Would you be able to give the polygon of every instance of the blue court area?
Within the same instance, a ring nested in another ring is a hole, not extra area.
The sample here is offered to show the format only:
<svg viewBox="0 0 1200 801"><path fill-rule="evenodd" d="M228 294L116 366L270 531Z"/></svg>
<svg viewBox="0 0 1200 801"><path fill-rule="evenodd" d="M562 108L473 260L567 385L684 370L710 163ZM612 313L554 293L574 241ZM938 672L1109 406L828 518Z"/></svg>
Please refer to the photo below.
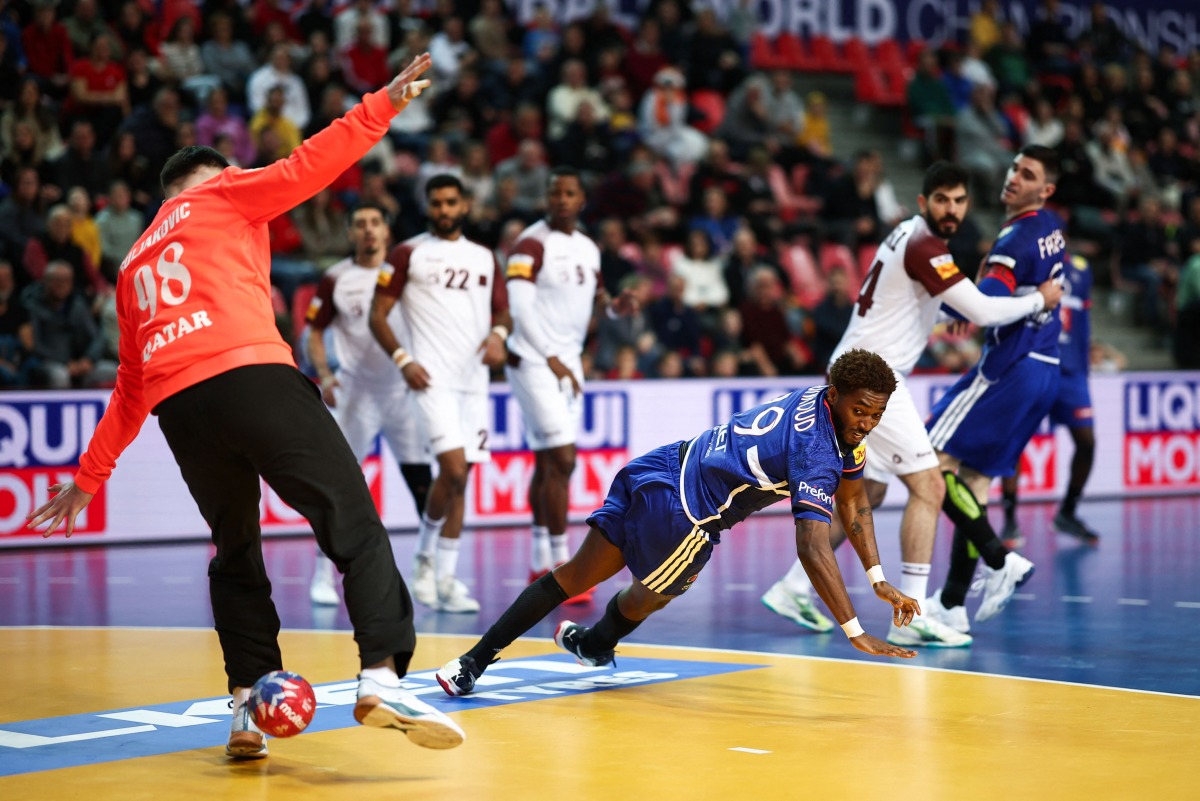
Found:
<svg viewBox="0 0 1200 801"><path fill-rule="evenodd" d="M1019 519L1028 544L1021 550L1038 565L1036 574L1000 617L973 628L974 644L967 649L922 651L910 665L1200 696L1200 615L1200 498L1084 502L1079 513L1102 535L1099 546L1087 546L1052 530L1053 505L1023 505ZM81 537L60 548L0 552L0 626L205 627L211 625L205 572L211 549L204 543L100 547ZM693 589L642 625L628 642L803 655L841 659L871 659L853 649L840 632L816 636L763 608L759 597L794 559L793 526L787 515L759 515L728 532ZM480 634L526 584L529 544L525 528L467 531L459 571L483 604L479 615L448 615L417 607L419 633ZM345 607L314 607L307 598L314 551L311 537L268 539L265 551L283 626L293 629L349 629ZM849 546L838 555L862 624L878 637L886 634L890 608L875 599ZM529 634L549 639L558 620L595 621L612 593L630 579L625 572L599 588L593 606L562 607ZM899 583L898 509L877 514L878 537L886 573ZM930 589L938 587L945 571L950 531L942 523ZM392 540L402 573L409 575L415 536L397 533ZM979 597L970 597L967 606L973 612Z"/></svg>

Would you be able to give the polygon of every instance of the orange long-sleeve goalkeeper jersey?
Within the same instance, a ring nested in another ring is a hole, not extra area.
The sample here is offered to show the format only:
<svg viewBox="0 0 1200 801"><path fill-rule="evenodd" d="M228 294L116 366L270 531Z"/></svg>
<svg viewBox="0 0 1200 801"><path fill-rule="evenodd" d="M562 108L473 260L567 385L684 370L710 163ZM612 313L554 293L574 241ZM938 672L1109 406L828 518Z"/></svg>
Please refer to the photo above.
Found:
<svg viewBox="0 0 1200 801"><path fill-rule="evenodd" d="M192 385L235 368L256 364L294 364L291 349L276 330L270 297L268 221L316 194L362 157L383 135L396 112L385 89L366 96L361 104L304 143L287 158L259 170L227 168L216 177L167 200L120 267L116 291L120 336L120 365L115 389L74 478L80 489L94 494L111 473L118 457L137 434L148 413L161 401Z"/></svg>

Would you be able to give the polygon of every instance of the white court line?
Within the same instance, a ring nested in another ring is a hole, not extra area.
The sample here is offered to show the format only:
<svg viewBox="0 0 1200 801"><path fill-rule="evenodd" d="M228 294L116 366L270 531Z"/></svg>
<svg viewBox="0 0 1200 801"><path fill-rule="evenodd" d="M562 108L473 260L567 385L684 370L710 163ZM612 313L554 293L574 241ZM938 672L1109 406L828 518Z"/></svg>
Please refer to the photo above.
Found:
<svg viewBox="0 0 1200 801"><path fill-rule="evenodd" d="M281 585L298 585L307 584L310 580L304 577L292 576L288 577L282 577L278 579L273 579L273 583Z"/></svg>
<svg viewBox="0 0 1200 801"><path fill-rule="evenodd" d="M16 577L0 577L0 584L9 585L15 585L20 583L20 578Z"/></svg>
<svg viewBox="0 0 1200 801"><path fill-rule="evenodd" d="M178 585L191 584L193 580L191 576L163 576L161 579L162 583L169 585Z"/></svg>
<svg viewBox="0 0 1200 801"><path fill-rule="evenodd" d="M1062 597L1063 602L1070 603L1091 603L1093 599L1092 596L1080 596L1066 595Z"/></svg>
<svg viewBox="0 0 1200 801"><path fill-rule="evenodd" d="M725 590L733 592L752 592L756 590L758 585L747 583L730 583L723 586Z"/></svg>
<svg viewBox="0 0 1200 801"><path fill-rule="evenodd" d="M134 577L114 576L110 576L106 578L106 583L109 585L131 585L135 583Z"/></svg>
<svg viewBox="0 0 1200 801"><path fill-rule="evenodd" d="M1025 601L1032 601L1036 599L1036 594L1032 593L1014 593L1012 597L1016 600Z"/></svg>
<svg viewBox="0 0 1200 801"><path fill-rule="evenodd" d="M727 750L746 753L760 755L773 753L771 751L742 747L732 747Z"/></svg>
<svg viewBox="0 0 1200 801"><path fill-rule="evenodd" d="M1139 606L1148 606L1149 602L1149 599L1125 598L1118 598L1117 601L1118 605Z"/></svg>
<svg viewBox="0 0 1200 801"><path fill-rule="evenodd" d="M78 577L50 577L47 583L53 585L77 585L79 581Z"/></svg>
<svg viewBox="0 0 1200 801"><path fill-rule="evenodd" d="M1179 601L1175 602L1175 607L1180 608L1191 608L1200 609L1200 602Z"/></svg>

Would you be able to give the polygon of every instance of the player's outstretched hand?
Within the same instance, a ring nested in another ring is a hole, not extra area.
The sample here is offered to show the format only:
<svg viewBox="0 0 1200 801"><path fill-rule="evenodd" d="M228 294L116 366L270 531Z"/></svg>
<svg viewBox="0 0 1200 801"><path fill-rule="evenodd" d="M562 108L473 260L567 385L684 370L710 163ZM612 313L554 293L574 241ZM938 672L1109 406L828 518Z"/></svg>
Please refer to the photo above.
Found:
<svg viewBox="0 0 1200 801"><path fill-rule="evenodd" d="M887 581L880 581L873 585L873 589L878 597L892 605L894 623L898 626L906 626L911 622L914 616L921 614L921 610L918 602L902 593Z"/></svg>
<svg viewBox="0 0 1200 801"><path fill-rule="evenodd" d="M851 644L859 650L872 655L878 655L897 658L912 658L916 656L916 651L892 645L869 634L865 633L850 639Z"/></svg>
<svg viewBox="0 0 1200 801"><path fill-rule="evenodd" d="M576 376L559 360L557 356L552 356L547 359L547 365L551 370L560 382L564 379L569 379L572 389L573 396L578 396L581 392L581 386Z"/></svg>
<svg viewBox="0 0 1200 801"><path fill-rule="evenodd" d="M403 110L411 100L415 99L430 83L429 79L417 80L431 67L431 57L429 53L422 53L414 58L404 70L391 81L387 88L388 95L394 107L398 111Z"/></svg>
<svg viewBox="0 0 1200 801"><path fill-rule="evenodd" d="M329 408L336 408L336 401L335 388L340 387L340 382L335 375L329 375L321 380L321 394L324 401Z"/></svg>
<svg viewBox="0 0 1200 801"><path fill-rule="evenodd" d="M1063 285L1061 279L1057 277L1053 277L1039 285L1038 292L1043 296L1044 304L1044 310L1051 310L1058 306L1063 294Z"/></svg>
<svg viewBox="0 0 1200 801"><path fill-rule="evenodd" d="M65 534L68 539L73 532L76 518L90 502L94 496L81 490L72 482L50 486L49 491L54 495L51 499L27 516L27 528L35 529L46 520L52 519L51 525L43 532L43 537L50 537L65 520Z"/></svg>
<svg viewBox="0 0 1200 801"><path fill-rule="evenodd" d="M414 390L424 390L428 388L430 384L430 379L429 375L423 366L414 361L406 365L402 370L402 375L409 387Z"/></svg>

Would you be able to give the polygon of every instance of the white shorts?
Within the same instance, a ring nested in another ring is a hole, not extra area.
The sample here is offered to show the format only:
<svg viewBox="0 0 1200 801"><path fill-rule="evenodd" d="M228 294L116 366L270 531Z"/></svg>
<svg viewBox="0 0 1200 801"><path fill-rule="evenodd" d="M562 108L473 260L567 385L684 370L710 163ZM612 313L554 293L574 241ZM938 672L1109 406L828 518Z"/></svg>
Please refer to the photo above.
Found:
<svg viewBox="0 0 1200 801"><path fill-rule="evenodd" d="M487 440L489 435L488 394L436 388L432 387L425 390L412 392L412 396L423 438L435 456L457 449L463 449L468 463L489 462L491 458Z"/></svg>
<svg viewBox="0 0 1200 801"><path fill-rule="evenodd" d="M336 406L331 410L356 459L361 463L369 452L376 436L382 434L400 464L428 464L430 456L417 428L416 411L410 400L412 393L403 382L385 383L356 380L351 376L339 375L341 386L335 389Z"/></svg>
<svg viewBox="0 0 1200 801"><path fill-rule="evenodd" d="M922 419L918 413L904 377L896 373L897 388L892 394L880 422L867 437L867 456L864 472L865 479L886 483L891 476L902 476L938 467L939 462Z"/></svg>
<svg viewBox="0 0 1200 801"><path fill-rule="evenodd" d="M506 372L512 392L522 411L525 440L532 451L541 451L575 443L582 417L583 405L582 393L576 396L568 379L558 380L547 365L522 361L518 367L508 366ZM579 358L562 360L583 387L582 365Z"/></svg>

